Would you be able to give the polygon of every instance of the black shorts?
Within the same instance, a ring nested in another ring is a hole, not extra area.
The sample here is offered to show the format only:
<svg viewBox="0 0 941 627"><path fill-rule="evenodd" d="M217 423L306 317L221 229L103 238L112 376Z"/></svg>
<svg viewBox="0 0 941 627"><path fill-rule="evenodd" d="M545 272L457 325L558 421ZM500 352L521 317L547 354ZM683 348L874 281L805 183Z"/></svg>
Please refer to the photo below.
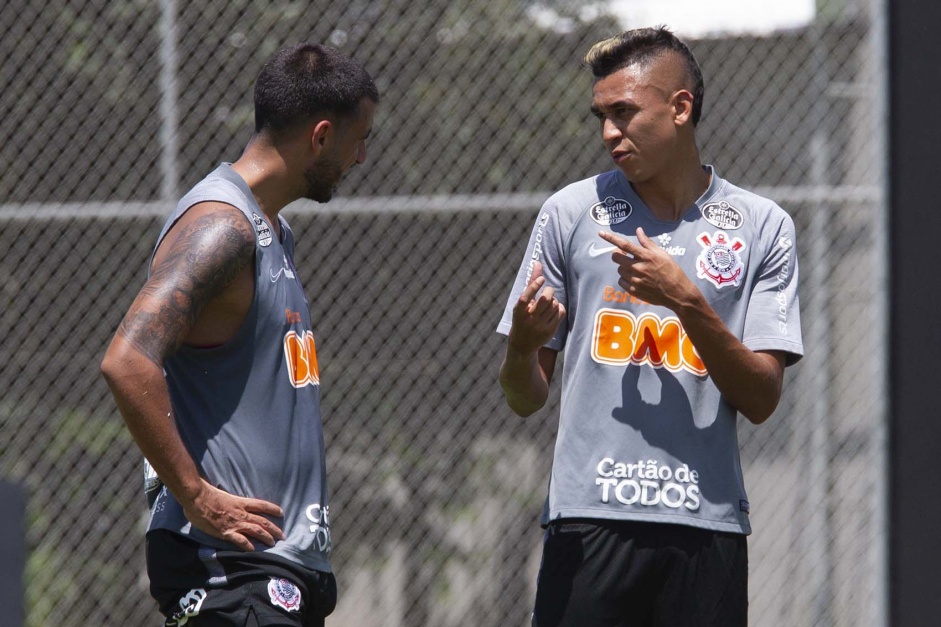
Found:
<svg viewBox="0 0 941 627"><path fill-rule="evenodd" d="M147 533L146 544L147 569L150 580L150 591L166 618L166 627L243 627L260 626L322 627L326 616L335 609L337 594L334 574L306 569L280 557L256 552L222 551L202 546L178 534L163 530L155 530Z"/></svg>
<svg viewBox="0 0 941 627"><path fill-rule="evenodd" d="M679 525L600 520L565 519L551 522L546 531L543 558L538 577L536 599L532 625L540 627L747 627L748 583L747 541L745 535L715 532Z"/></svg>

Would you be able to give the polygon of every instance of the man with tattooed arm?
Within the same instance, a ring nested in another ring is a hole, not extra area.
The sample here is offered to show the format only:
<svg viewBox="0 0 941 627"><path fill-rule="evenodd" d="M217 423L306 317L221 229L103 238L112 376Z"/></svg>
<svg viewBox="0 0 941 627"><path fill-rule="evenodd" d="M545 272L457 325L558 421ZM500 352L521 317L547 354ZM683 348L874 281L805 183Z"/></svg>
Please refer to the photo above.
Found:
<svg viewBox="0 0 941 627"><path fill-rule="evenodd" d="M294 267L294 235L280 211L300 197L327 203L345 172L366 160L366 144L379 96L371 77L360 64L325 46L301 44L279 50L264 66L255 84L255 132L239 160L222 164L183 197L159 234L147 281L129 308L100 366L130 432L146 458L152 509L147 534L147 567L152 593L169 625L321 625L336 604L336 585L330 566L331 539L316 354L310 310Z"/></svg>

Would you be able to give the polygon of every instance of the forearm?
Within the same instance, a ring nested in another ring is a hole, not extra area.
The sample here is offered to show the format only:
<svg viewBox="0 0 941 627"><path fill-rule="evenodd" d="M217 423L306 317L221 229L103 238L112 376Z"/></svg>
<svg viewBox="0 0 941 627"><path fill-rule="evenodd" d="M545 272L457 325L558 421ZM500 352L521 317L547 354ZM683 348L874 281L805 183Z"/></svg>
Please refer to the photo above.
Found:
<svg viewBox="0 0 941 627"><path fill-rule="evenodd" d="M519 352L508 345L505 357L500 370L500 383L506 397L509 407L517 414L524 417L530 415L544 406L548 397L549 385L549 380L540 364L539 351L525 354Z"/></svg>
<svg viewBox="0 0 941 627"><path fill-rule="evenodd" d="M138 353L120 339L116 338L101 364L101 371L110 388L118 408L135 442L170 492L181 501L194 499L201 489L202 479L195 463L183 443L173 417L167 385L161 368Z"/></svg>
<svg viewBox="0 0 941 627"><path fill-rule="evenodd" d="M243 551L253 551L255 541L271 546L285 537L282 531L272 518L284 518L284 512L278 505L264 500L234 496L208 483L200 474L197 466L183 443L173 418L168 389L161 367L132 348L119 333L106 354L101 369L132 436L162 481L183 507L184 514L194 527L207 534L232 543Z"/></svg>
<svg viewBox="0 0 941 627"><path fill-rule="evenodd" d="M172 414L169 392L162 366L166 358L174 353L184 341L204 307L221 294L246 268L250 268L254 258L255 234L245 217L233 207L214 203L200 203L181 218L161 242L155 254L150 277L132 303L106 353L101 369L131 434L165 485L181 502L193 500L205 486L197 467L183 443Z"/></svg>
<svg viewBox="0 0 941 627"><path fill-rule="evenodd" d="M704 364L710 377L725 399L750 421L756 424L762 423L772 414L778 403L781 393L783 365L771 354L752 351L731 333L709 304L700 296L675 309L683 327Z"/></svg>
<svg viewBox="0 0 941 627"><path fill-rule="evenodd" d="M634 296L652 304L666 307L674 312L703 362L710 377L726 400L749 420L757 424L767 419L775 409L780 397L784 363L783 354L778 352L755 352L744 345L739 338L732 334L691 279L685 275L677 263L638 227L637 244L624 237L608 232L599 233L600 237L619 248L611 256L618 266L619 285Z"/></svg>

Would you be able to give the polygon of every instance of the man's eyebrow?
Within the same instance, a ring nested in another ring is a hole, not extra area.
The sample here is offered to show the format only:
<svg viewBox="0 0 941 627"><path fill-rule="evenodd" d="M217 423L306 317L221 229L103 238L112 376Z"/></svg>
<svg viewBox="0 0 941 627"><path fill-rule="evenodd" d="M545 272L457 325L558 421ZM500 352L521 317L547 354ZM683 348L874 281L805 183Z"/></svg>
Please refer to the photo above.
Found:
<svg viewBox="0 0 941 627"><path fill-rule="evenodd" d="M590 108L591 113L595 115L601 115L603 109L608 110L630 108L637 107L633 100L623 99L615 101L606 104L603 108L596 104L592 104Z"/></svg>

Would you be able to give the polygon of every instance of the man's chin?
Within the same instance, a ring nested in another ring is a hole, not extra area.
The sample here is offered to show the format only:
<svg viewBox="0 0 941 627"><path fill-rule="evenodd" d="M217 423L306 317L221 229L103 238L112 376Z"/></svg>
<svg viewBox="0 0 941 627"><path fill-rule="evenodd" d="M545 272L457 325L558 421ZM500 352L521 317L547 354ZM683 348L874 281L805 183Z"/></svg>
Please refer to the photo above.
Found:
<svg viewBox="0 0 941 627"><path fill-rule="evenodd" d="M618 169L622 172L628 181L633 184L641 184L650 178L649 174L641 168L631 167L619 167Z"/></svg>
<svg viewBox="0 0 941 627"><path fill-rule="evenodd" d="M333 196L333 190L324 191L320 190L322 191L310 192L304 197L308 200L311 200L323 204L329 202Z"/></svg>

